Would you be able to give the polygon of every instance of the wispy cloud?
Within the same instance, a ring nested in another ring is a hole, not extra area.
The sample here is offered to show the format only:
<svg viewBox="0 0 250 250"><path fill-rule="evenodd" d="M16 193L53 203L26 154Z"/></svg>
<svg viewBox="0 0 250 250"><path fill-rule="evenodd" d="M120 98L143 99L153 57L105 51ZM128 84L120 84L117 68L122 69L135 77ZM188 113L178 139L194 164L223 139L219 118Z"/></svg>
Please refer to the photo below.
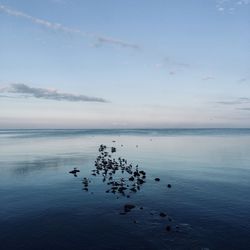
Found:
<svg viewBox="0 0 250 250"><path fill-rule="evenodd" d="M246 81L249 79L246 78L242 78L237 81L240 83L248 82Z"/></svg>
<svg viewBox="0 0 250 250"><path fill-rule="evenodd" d="M203 81L207 81L215 79L215 77L211 76L206 76L202 78Z"/></svg>
<svg viewBox="0 0 250 250"><path fill-rule="evenodd" d="M164 61L163 63L167 66L169 66L179 68L189 68L190 66L190 64L183 62L177 61L169 57L165 57L163 61Z"/></svg>
<svg viewBox="0 0 250 250"><path fill-rule="evenodd" d="M64 4L65 2L65 0L51 0L51 2L60 4Z"/></svg>
<svg viewBox="0 0 250 250"><path fill-rule="evenodd" d="M224 101L220 101L216 102L219 104L226 105L234 105L249 104L250 102L250 98L246 97L240 97L242 98L233 99Z"/></svg>
<svg viewBox="0 0 250 250"><path fill-rule="evenodd" d="M127 43L127 42L121 40L115 39L110 37L98 36L95 35L95 39L96 38L98 43L103 44L107 43L115 45L118 45L122 47L135 49L138 50L140 49L140 46L136 44Z"/></svg>
<svg viewBox="0 0 250 250"><path fill-rule="evenodd" d="M93 33L84 32L78 29L71 28L58 23L51 22L47 20L41 19L27 14L23 12L12 9L4 5L0 5L0 11L7 13L9 15L25 19L35 24L40 25L49 29L58 31L71 34L78 35L82 36L89 39L94 39L96 43L101 44L106 44L123 47L123 48L140 49L140 46L136 44L130 43L126 41L121 40L110 37L103 36Z"/></svg>
<svg viewBox="0 0 250 250"><path fill-rule="evenodd" d="M245 107L241 108L237 108L237 110L248 111L250 111L250 107Z"/></svg>
<svg viewBox="0 0 250 250"><path fill-rule="evenodd" d="M100 102L105 103L108 101L104 99L96 97L91 97L83 95L79 95L68 93L61 93L54 89L50 89L40 88L31 87L25 84L19 83L14 83L16 84L12 84L5 87L0 88L0 93L23 94L16 97L25 98L31 98L29 97L52 100L59 101L81 102ZM5 95L1 96L0 94L0 98L3 97L8 97Z"/></svg>
<svg viewBox="0 0 250 250"><path fill-rule="evenodd" d="M218 11L223 12L229 13L232 14L237 8L245 6L250 4L250 0L217 0L216 3L216 7Z"/></svg>
<svg viewBox="0 0 250 250"><path fill-rule="evenodd" d="M190 64L183 62L177 61L169 57L164 57L161 62L154 65L156 68L161 69L167 69L169 74L170 75L174 75L178 72L183 70L184 69L188 69L190 66Z"/></svg>

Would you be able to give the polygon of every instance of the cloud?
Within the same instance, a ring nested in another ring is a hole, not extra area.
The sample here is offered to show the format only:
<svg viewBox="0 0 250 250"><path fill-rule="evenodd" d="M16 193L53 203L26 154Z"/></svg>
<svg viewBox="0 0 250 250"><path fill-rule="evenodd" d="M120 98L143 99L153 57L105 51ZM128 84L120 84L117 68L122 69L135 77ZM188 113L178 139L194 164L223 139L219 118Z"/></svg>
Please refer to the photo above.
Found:
<svg viewBox="0 0 250 250"><path fill-rule="evenodd" d="M184 62L180 62L172 59L169 57L165 57L163 61L163 63L164 65L178 68L189 68L190 66L190 64Z"/></svg>
<svg viewBox="0 0 250 250"><path fill-rule="evenodd" d="M250 4L250 0L239 0L241 1L236 1L238 5L245 5Z"/></svg>
<svg viewBox="0 0 250 250"><path fill-rule="evenodd" d="M16 97L5 95L0 95L0 98L14 98ZM1 88L0 91L1 93Z"/></svg>
<svg viewBox="0 0 250 250"><path fill-rule="evenodd" d="M220 101L216 102L217 104L228 105L232 105L241 104L241 102L237 101Z"/></svg>
<svg viewBox="0 0 250 250"><path fill-rule="evenodd" d="M118 45L122 47L135 49L138 50L140 49L140 46L136 44L133 44L125 42L124 41L106 37L97 36L96 39L97 37L97 42L101 44L105 43L109 43L114 45Z"/></svg>
<svg viewBox="0 0 250 250"><path fill-rule="evenodd" d="M51 2L59 4L64 4L65 2L65 0L51 0Z"/></svg>
<svg viewBox="0 0 250 250"><path fill-rule="evenodd" d="M154 66L159 69L167 69L169 74L170 75L174 75L180 71L184 70L190 67L190 64L183 62L177 61L169 57L164 57L161 62L162 63L156 63Z"/></svg>
<svg viewBox="0 0 250 250"><path fill-rule="evenodd" d="M207 81L215 79L215 77L211 76L206 76L202 78L203 81Z"/></svg>
<svg viewBox="0 0 250 250"><path fill-rule="evenodd" d="M249 79L245 78L242 78L238 80L239 83L243 83L247 81Z"/></svg>
<svg viewBox="0 0 250 250"><path fill-rule="evenodd" d="M221 12L225 12L231 14L238 8L241 7L245 6L250 4L250 0L217 0L216 2L216 6L217 10Z"/></svg>
<svg viewBox="0 0 250 250"><path fill-rule="evenodd" d="M103 36L92 33L90 33L84 32L78 29L73 29L58 23L54 23L46 20L31 16L23 12L11 9L9 7L0 4L0 11L7 13L9 15L25 19L35 24L40 25L49 29L58 31L71 34L78 35L82 36L89 39L93 39L99 44L106 44L123 47L124 48L129 48L137 50L141 49L140 48L140 46L136 44L131 43L117 39L110 37Z"/></svg>
<svg viewBox="0 0 250 250"><path fill-rule="evenodd" d="M105 103L108 101L104 99L96 97L91 97L83 95L77 95L69 93L61 93L54 89L50 89L40 88L31 87L27 85L20 83L10 84L9 86L0 88L0 93L23 94L22 95L17 97L24 98L28 98L32 97L42 99L46 99L60 101L81 102L100 102ZM0 96L0 98L3 97L7 97L6 95L4 96Z"/></svg>
<svg viewBox="0 0 250 250"><path fill-rule="evenodd" d="M250 98L244 97L240 97L242 98L233 99L233 100L224 101L220 101L216 102L219 104L226 105L237 105L246 104L250 103Z"/></svg>
<svg viewBox="0 0 250 250"><path fill-rule="evenodd" d="M250 111L250 107L244 107L242 108L237 108L237 110Z"/></svg>

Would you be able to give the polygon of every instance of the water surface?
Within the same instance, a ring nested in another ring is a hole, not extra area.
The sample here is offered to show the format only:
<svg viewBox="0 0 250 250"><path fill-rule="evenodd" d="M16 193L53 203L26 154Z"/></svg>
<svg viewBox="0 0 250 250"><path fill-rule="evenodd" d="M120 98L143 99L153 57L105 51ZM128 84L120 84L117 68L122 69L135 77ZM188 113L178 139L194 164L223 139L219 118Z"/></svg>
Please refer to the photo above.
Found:
<svg viewBox="0 0 250 250"><path fill-rule="evenodd" d="M250 129L169 129L167 130L0 130L0 249L141 249L250 249ZM100 144L117 147L116 157L121 156L147 172L147 181L139 192L129 198L121 197L105 193L106 187L102 182L100 177L94 177L90 175ZM126 215L119 215L123 207L127 202L135 204L136 208ZM82 191L83 186L81 182L83 177L88 177L92 180L90 192ZM78 177L68 174L75 167L81 170ZM170 217L162 218L158 215L163 211ZM154 181L155 176L162 180L158 183ZM166 226L171 226L171 231L166 231ZM168 183L172 185L171 189L167 188ZM138 209L142 206L143 210Z"/></svg>

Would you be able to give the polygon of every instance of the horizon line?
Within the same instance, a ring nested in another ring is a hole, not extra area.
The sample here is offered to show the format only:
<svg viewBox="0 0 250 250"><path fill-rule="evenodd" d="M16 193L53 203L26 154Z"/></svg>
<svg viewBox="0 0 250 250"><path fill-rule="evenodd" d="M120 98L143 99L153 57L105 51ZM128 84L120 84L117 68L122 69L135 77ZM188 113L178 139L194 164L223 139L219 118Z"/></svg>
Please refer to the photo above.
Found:
<svg viewBox="0 0 250 250"><path fill-rule="evenodd" d="M181 130L185 129L186 130L195 130L193 129L200 130L208 130L221 129L219 130L228 129L234 130L241 129L250 129L250 127L213 127L209 128L203 127L184 127L182 128L178 127L176 128L173 127L169 128L0 128L0 130L177 130L177 129Z"/></svg>

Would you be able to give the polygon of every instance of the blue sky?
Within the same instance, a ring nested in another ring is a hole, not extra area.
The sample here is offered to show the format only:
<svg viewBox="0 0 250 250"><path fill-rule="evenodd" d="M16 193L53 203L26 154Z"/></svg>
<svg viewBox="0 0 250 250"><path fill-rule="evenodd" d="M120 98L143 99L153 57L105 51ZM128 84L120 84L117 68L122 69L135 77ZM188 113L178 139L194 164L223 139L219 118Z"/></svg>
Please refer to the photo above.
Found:
<svg viewBox="0 0 250 250"><path fill-rule="evenodd" d="M173 127L250 127L250 0L125 0L42 0L0 0L0 128L117 128L154 127L158 128Z"/></svg>

